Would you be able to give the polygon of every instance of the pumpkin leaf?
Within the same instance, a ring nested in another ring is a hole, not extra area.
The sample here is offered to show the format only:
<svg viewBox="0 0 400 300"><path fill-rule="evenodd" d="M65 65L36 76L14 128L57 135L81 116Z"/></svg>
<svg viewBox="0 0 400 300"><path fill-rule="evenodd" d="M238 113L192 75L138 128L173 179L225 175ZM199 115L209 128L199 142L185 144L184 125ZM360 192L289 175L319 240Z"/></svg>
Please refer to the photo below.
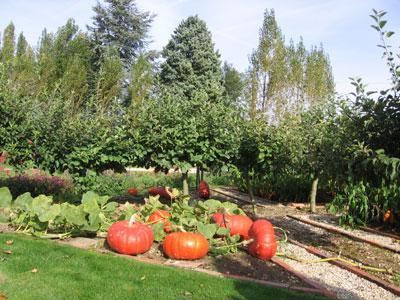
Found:
<svg viewBox="0 0 400 300"><path fill-rule="evenodd" d="M211 209L217 209L221 207L221 202L217 200L211 199L207 200L204 203L205 206Z"/></svg>
<svg viewBox="0 0 400 300"><path fill-rule="evenodd" d="M49 209L45 211L40 215L38 217L41 222L46 222L50 221L54 219L59 215L61 210L60 205L61 204L52 204Z"/></svg>
<svg viewBox="0 0 400 300"><path fill-rule="evenodd" d="M154 240L158 242L161 242L164 238L166 234L165 233L164 228L164 224L163 222L159 222L159 223L152 224L151 226L154 236Z"/></svg>
<svg viewBox="0 0 400 300"><path fill-rule="evenodd" d="M30 193L31 192L28 192L18 196L13 203L13 208L17 208L19 209L26 210L30 207L31 207L33 199Z"/></svg>
<svg viewBox="0 0 400 300"><path fill-rule="evenodd" d="M220 236L229 236L230 232L230 229L229 228L219 227L216 232L217 235Z"/></svg>
<svg viewBox="0 0 400 300"><path fill-rule="evenodd" d="M66 220L69 223L76 226L81 226L85 224L86 223L86 219L85 218L86 214L83 210L83 206L77 206L66 203L61 204L61 214Z"/></svg>
<svg viewBox="0 0 400 300"><path fill-rule="evenodd" d="M212 239L213 237L216 233L218 228L216 224L204 224L200 222L198 222L197 225L197 230L207 239Z"/></svg>
<svg viewBox="0 0 400 300"><path fill-rule="evenodd" d="M32 200L32 212L38 216L40 221L41 216L44 216L51 206L52 200L51 198L44 195L39 195ZM46 221L41 221L44 222Z"/></svg>
<svg viewBox="0 0 400 300"><path fill-rule="evenodd" d="M84 212L88 213L89 214L98 215L100 212L100 208L98 204L98 200L99 196L95 193L91 191L87 192L82 196L82 203Z"/></svg>
<svg viewBox="0 0 400 300"><path fill-rule="evenodd" d="M11 206L12 199L12 195L8 188L7 187L3 187L1 188L0 189L0 208L10 208Z"/></svg>

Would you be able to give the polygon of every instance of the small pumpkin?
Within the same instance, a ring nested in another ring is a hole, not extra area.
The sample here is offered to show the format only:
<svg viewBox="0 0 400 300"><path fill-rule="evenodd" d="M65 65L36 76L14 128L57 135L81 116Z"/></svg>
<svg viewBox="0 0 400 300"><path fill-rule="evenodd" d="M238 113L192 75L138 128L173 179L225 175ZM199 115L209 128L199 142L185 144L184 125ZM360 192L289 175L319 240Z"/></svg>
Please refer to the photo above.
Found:
<svg viewBox="0 0 400 300"><path fill-rule="evenodd" d="M208 199L210 196L210 190L208 185L206 181L202 180L199 182L198 191L199 197L203 199Z"/></svg>
<svg viewBox="0 0 400 300"><path fill-rule="evenodd" d="M163 245L163 251L169 258L181 260L194 260L199 259L203 257L207 254L209 247L207 239L199 233L183 232L175 232L167 235L164 240Z"/></svg>
<svg viewBox="0 0 400 300"><path fill-rule="evenodd" d="M111 249L117 252L122 254L135 255L147 252L151 247L154 240L154 235L152 230L150 226L135 221L134 216L132 216L130 220L119 221L112 224L108 231L107 238L107 242Z"/></svg>
<svg viewBox="0 0 400 300"><path fill-rule="evenodd" d="M133 187L128 189L128 194L132 196L137 196L138 192L139 191L135 188Z"/></svg>
<svg viewBox="0 0 400 300"><path fill-rule="evenodd" d="M170 213L164 210L156 210L149 216L148 221L149 224L157 224L155 223L163 222L164 224L164 231L169 233L171 224L168 218L170 217Z"/></svg>
<svg viewBox="0 0 400 300"><path fill-rule="evenodd" d="M383 221L389 223L389 224L393 224L394 222L394 216L393 209L391 209L387 211L386 212L383 217Z"/></svg>
<svg viewBox="0 0 400 300"><path fill-rule="evenodd" d="M244 239L248 239L249 237L249 230L253 223L253 221L248 217L244 215L235 215L220 213L217 213L213 214L213 219L216 224L220 227L229 228L230 230L230 236L238 234Z"/></svg>
<svg viewBox="0 0 400 300"><path fill-rule="evenodd" d="M270 222L264 219L254 221L249 231L249 237L253 240L248 246L248 252L253 256L263 260L268 260L272 258L276 254L277 248L277 242L275 236L274 228Z"/></svg>
<svg viewBox="0 0 400 300"><path fill-rule="evenodd" d="M153 196L157 196L158 195L163 198L170 201L173 199L172 193L172 189L165 187L152 187L148 189L148 191L149 195Z"/></svg>

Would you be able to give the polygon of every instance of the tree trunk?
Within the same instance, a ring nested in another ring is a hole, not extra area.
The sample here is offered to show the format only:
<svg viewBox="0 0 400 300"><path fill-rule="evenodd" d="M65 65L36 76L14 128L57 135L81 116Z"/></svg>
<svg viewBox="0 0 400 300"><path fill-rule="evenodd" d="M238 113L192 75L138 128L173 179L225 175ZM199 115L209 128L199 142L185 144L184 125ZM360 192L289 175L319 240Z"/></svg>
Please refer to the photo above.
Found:
<svg viewBox="0 0 400 300"><path fill-rule="evenodd" d="M204 171L201 167L200 171L201 169L200 174L200 180L203 181L204 179Z"/></svg>
<svg viewBox="0 0 400 300"><path fill-rule="evenodd" d="M198 189L200 180L200 167L197 166L196 169L196 189Z"/></svg>
<svg viewBox="0 0 400 300"><path fill-rule="evenodd" d="M189 195L188 177L188 171L186 171L186 172L182 174L182 178L183 190L183 195L185 196Z"/></svg>
<svg viewBox="0 0 400 300"><path fill-rule="evenodd" d="M316 199L318 184L319 179L318 176L315 176L312 183L312 186L310 194L310 210L312 213L316 213Z"/></svg>
<svg viewBox="0 0 400 300"><path fill-rule="evenodd" d="M248 174L246 177L246 182L251 203L252 203L252 208L254 216L255 218L257 215L255 201L253 190L251 182L250 177Z"/></svg>

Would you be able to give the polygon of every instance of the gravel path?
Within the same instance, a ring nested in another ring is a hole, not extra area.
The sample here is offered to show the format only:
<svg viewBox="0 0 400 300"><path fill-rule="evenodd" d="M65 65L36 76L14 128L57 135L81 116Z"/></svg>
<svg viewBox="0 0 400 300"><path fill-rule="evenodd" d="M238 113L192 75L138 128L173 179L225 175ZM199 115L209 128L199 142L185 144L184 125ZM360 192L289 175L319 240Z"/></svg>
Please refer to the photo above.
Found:
<svg viewBox="0 0 400 300"><path fill-rule="evenodd" d="M387 300L392 299L400 299L390 292L367 280L363 279L352 273L331 264L325 262L321 263L306 264L285 258L281 258L287 263L295 269L308 275L312 279L320 283L330 290L335 291L339 299L383 299ZM281 245L279 251L292 255L305 260L318 260L319 257L309 253L304 249L292 244L288 243L284 245Z"/></svg>
<svg viewBox="0 0 400 300"><path fill-rule="evenodd" d="M359 237L368 239L379 243L393 248L400 251L400 242L390 237L388 237L377 234L355 229L353 230L347 230L339 226L338 222L336 217L328 215L302 215L301 218L307 219L312 221L319 222L339 230L344 231Z"/></svg>

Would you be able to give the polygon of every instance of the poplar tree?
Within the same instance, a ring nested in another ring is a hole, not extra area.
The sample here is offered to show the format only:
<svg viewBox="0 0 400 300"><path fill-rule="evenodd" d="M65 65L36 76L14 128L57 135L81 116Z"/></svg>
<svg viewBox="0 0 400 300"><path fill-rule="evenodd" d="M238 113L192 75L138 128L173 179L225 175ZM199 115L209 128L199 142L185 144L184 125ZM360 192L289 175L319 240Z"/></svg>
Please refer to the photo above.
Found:
<svg viewBox="0 0 400 300"><path fill-rule="evenodd" d="M12 22L5 28L3 35L2 46L0 53L0 60L4 65L4 71L8 76L9 79L10 77L11 79L14 60L15 46L15 28Z"/></svg>

